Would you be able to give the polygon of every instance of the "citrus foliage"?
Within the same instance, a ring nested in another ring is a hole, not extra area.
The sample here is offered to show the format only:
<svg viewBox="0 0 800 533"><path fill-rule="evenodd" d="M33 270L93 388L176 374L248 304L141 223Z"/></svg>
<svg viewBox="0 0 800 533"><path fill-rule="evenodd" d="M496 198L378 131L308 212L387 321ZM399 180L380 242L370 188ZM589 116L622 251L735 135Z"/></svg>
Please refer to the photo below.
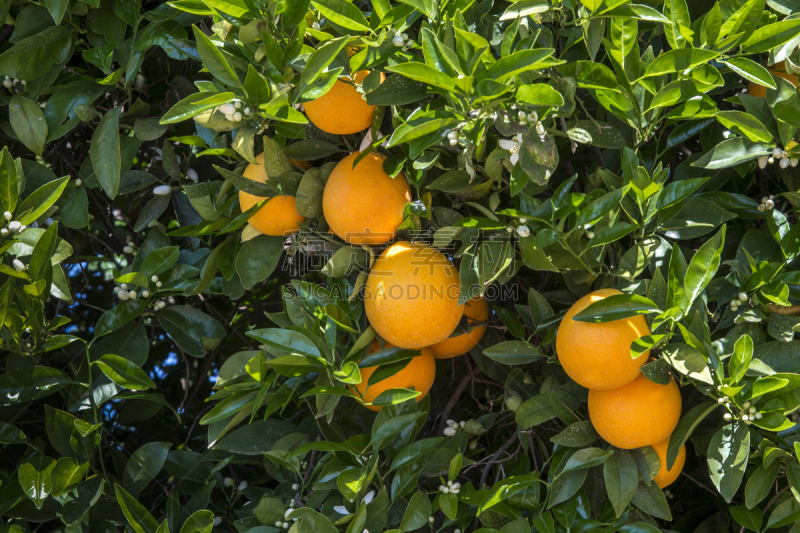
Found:
<svg viewBox="0 0 800 533"><path fill-rule="evenodd" d="M799 7L789 0L656 1L645 5L625 0L177 0L167 3L132 0L1 0L0 5L0 136L0 203L5 216L0 237L0 440L0 531L62 530L159 532L453 531L516 532L795 529L800 525L800 462L795 413L800 406L798 227L800 98L796 90L800 39ZM427 276L457 286L444 313L395 300L388 308L369 299L376 263L399 264L381 245L390 240L413 241L447 263ZM590 392L574 381L598 377L568 359L612 352L636 377ZM563 319L574 302L605 287L614 291ZM435 346L465 335L463 356L436 353ZM482 294L490 307L483 317L463 310ZM391 198L363 187L374 176L395 193ZM347 237L378 214L370 235ZM562 350L559 327L574 331Z"/></svg>

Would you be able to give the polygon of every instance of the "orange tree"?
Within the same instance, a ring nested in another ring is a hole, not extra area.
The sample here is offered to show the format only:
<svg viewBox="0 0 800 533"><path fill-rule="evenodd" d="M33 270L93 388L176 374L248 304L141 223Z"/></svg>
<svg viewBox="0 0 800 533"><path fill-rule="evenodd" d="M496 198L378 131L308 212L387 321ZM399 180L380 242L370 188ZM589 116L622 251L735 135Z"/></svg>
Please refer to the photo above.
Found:
<svg viewBox="0 0 800 533"><path fill-rule="evenodd" d="M800 17L790 0L657 0L640 5L628 0L144 0L0 0L0 211L0 532L54 531L371 533L412 531L510 533L795 530L800 526L800 468L796 416L800 403L800 275L795 261L800 249L798 144Z"/></svg>

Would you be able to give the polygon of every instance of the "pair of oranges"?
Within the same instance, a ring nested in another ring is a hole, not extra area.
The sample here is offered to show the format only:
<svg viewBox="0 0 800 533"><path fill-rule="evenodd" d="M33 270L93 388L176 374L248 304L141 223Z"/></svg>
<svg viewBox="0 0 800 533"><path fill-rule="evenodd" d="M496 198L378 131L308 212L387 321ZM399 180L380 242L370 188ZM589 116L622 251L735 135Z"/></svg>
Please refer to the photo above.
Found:
<svg viewBox="0 0 800 533"><path fill-rule="evenodd" d="M589 390L588 399L589 416L596 431L606 442L624 450L651 446L659 457L661 467L654 480L661 489L674 482L682 470L686 453L684 445L670 470L666 468L666 454L670 437L680 418L682 403L679 388L672 377L667 385L656 384L641 373L640 368L648 359L649 351L634 359L629 351L632 342L651 333L643 315L602 323L589 323L572 320L576 314L603 298L623 293L615 289L601 289L579 299L566 313L557 332L556 351L563 368L572 379Z"/></svg>

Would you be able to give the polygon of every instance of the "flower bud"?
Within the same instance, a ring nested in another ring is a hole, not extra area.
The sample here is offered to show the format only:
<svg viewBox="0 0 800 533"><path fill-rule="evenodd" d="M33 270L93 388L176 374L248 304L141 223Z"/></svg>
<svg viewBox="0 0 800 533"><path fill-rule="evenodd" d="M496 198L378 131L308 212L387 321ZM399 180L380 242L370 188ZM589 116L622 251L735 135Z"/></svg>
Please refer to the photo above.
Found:
<svg viewBox="0 0 800 533"><path fill-rule="evenodd" d="M443 434L448 437L452 437L456 435L456 430L451 427L447 427L443 430Z"/></svg>
<svg viewBox="0 0 800 533"><path fill-rule="evenodd" d="M300 489L300 485L298 483L294 483L292 486L292 490L296 491Z"/></svg>
<svg viewBox="0 0 800 533"><path fill-rule="evenodd" d="M197 182L199 178L197 171L191 168L189 168L186 172L186 177L192 181L193 181Z"/></svg>
<svg viewBox="0 0 800 533"><path fill-rule="evenodd" d="M141 297L143 298L147 298L151 295L150 294L149 290L146 289L141 292Z"/></svg>
<svg viewBox="0 0 800 533"><path fill-rule="evenodd" d="M155 187L152 192L156 195L162 196L170 194L171 190L170 186L166 185L160 185L156 187Z"/></svg>
<svg viewBox="0 0 800 533"><path fill-rule="evenodd" d="M137 292L132 290L133 291L129 291L129 297L131 300L135 300L136 299L138 295Z"/></svg>
<svg viewBox="0 0 800 533"><path fill-rule="evenodd" d="M458 132L454 130L451 130L451 131L447 133L447 138L451 140L458 139Z"/></svg>
<svg viewBox="0 0 800 533"><path fill-rule="evenodd" d="M158 302L157 305L159 309L163 309L166 305L166 302L162 300Z"/></svg>
<svg viewBox="0 0 800 533"><path fill-rule="evenodd" d="M241 481L238 486L238 490L240 491L244 491L248 486L248 482L246 481Z"/></svg>
<svg viewBox="0 0 800 533"><path fill-rule="evenodd" d="M229 477L225 477L223 481L224 486L229 487L233 486L234 482L235 481L231 478Z"/></svg>
<svg viewBox="0 0 800 533"><path fill-rule="evenodd" d="M13 264L14 269L17 271L24 271L25 269L25 265L22 261L18 259L14 259Z"/></svg>
<svg viewBox="0 0 800 533"><path fill-rule="evenodd" d="M123 249L123 252L127 254L131 254L134 252L133 248L129 246L125 246Z"/></svg>
<svg viewBox="0 0 800 533"><path fill-rule="evenodd" d="M783 150L777 147L773 149L772 153L772 157L776 159L782 158L783 156Z"/></svg>
<svg viewBox="0 0 800 533"><path fill-rule="evenodd" d="M11 220L13 216L11 212L9 211L5 211L3 215L5 219L5 220L9 221Z"/></svg>
<svg viewBox="0 0 800 533"><path fill-rule="evenodd" d="M785 169L789 167L790 161L788 158L782 158L779 163L779 167L782 169Z"/></svg>
<svg viewBox="0 0 800 533"><path fill-rule="evenodd" d="M529 236L531 232L529 227L525 225L520 225L522 226L517 227L516 231L519 236L524 238Z"/></svg>
<svg viewBox="0 0 800 533"><path fill-rule="evenodd" d="M773 209L774 208L774 204L773 200L768 200L765 204L766 209L769 210Z"/></svg>
<svg viewBox="0 0 800 533"><path fill-rule="evenodd" d="M770 156L765 155L758 158L757 162L760 169L765 169L768 163L769 157Z"/></svg>
<svg viewBox="0 0 800 533"><path fill-rule="evenodd" d="M234 104L233 103L235 109L241 109L242 105L243 104L239 101L235 101Z"/></svg>
<svg viewBox="0 0 800 533"><path fill-rule="evenodd" d="M244 115L248 117L252 115L252 112L250 108L248 107L247 106L244 110Z"/></svg>
<svg viewBox="0 0 800 533"><path fill-rule="evenodd" d="M19 232L22 225L19 221L10 221L8 225L8 229L13 232L17 233Z"/></svg>
<svg viewBox="0 0 800 533"><path fill-rule="evenodd" d="M120 290L117 294L120 300L124 301L129 299L129 295L128 291L124 290Z"/></svg>
<svg viewBox="0 0 800 533"><path fill-rule="evenodd" d="M539 121L536 125L536 130L537 134L541 136L545 134L545 129L542 123L540 122Z"/></svg>
<svg viewBox="0 0 800 533"><path fill-rule="evenodd" d="M237 122L241 121L243 118L242 113L237 111L235 114L234 112L233 119L236 123Z"/></svg>
<svg viewBox="0 0 800 533"><path fill-rule="evenodd" d="M729 413L725 413L723 416L724 420L726 421L730 421L732 419L732 415Z"/></svg>
<svg viewBox="0 0 800 533"><path fill-rule="evenodd" d="M226 104L222 104L218 107L219 111L226 115L232 114L235 113L236 109L234 105L230 103L224 103Z"/></svg>
<svg viewBox="0 0 800 533"><path fill-rule="evenodd" d="M402 36L401 35L397 35L392 39L392 43L397 47L402 47L404 44L404 40Z"/></svg>
<svg viewBox="0 0 800 533"><path fill-rule="evenodd" d="M160 281L156 282L156 287L160 288L161 286L162 288L162 283L163 282Z"/></svg>
<svg viewBox="0 0 800 533"><path fill-rule="evenodd" d="M220 517L214 517L213 521L213 525L215 526L219 526L222 522L222 518Z"/></svg>
<svg viewBox="0 0 800 533"><path fill-rule="evenodd" d="M738 299L743 302L745 302L748 300L748 296L746 293L742 292L741 291L738 295Z"/></svg>
<svg viewBox="0 0 800 533"><path fill-rule="evenodd" d="M154 275L151 277L151 281L154 283L158 282L159 280L158 276Z"/></svg>

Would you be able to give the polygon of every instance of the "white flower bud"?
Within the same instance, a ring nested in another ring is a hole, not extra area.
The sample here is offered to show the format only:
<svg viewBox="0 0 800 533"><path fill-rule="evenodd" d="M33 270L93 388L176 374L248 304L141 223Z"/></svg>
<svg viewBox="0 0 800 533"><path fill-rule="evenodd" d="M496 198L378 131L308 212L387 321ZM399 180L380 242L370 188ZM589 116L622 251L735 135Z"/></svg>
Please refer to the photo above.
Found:
<svg viewBox="0 0 800 533"><path fill-rule="evenodd" d="M732 415L729 413L725 413L723 416L724 420L729 421L732 419Z"/></svg>
<svg viewBox="0 0 800 533"><path fill-rule="evenodd" d="M239 485L238 486L238 490L240 491L244 491L248 486L248 482L246 481L241 481Z"/></svg>
<svg viewBox="0 0 800 533"><path fill-rule="evenodd" d="M277 521L275 524L275 527L280 528L282 527L282 523L281 521Z"/></svg>
<svg viewBox="0 0 800 533"><path fill-rule="evenodd" d="M774 164L775 160L772 156L769 156L768 159L768 163L770 164Z"/></svg>
<svg viewBox="0 0 800 533"><path fill-rule="evenodd" d="M789 167L790 161L788 158L782 158L779 163L779 167L782 169L785 169Z"/></svg>
<svg viewBox="0 0 800 533"><path fill-rule="evenodd" d="M741 419L746 422L746 421L750 420L749 419L748 415L742 415Z"/></svg>
<svg viewBox="0 0 800 533"><path fill-rule="evenodd" d="M116 294L121 290L123 289L119 288L121 287L115 286L113 289L114 294Z"/></svg>
<svg viewBox="0 0 800 533"><path fill-rule="evenodd" d="M456 139L449 139L449 144L452 146L454 146L458 144L458 140Z"/></svg>
<svg viewBox="0 0 800 533"><path fill-rule="evenodd" d="M151 277L151 281L154 283L158 282L159 280L158 276L154 275Z"/></svg>
<svg viewBox="0 0 800 533"><path fill-rule="evenodd" d="M22 225L19 221L10 221L8 225L8 229L11 231L16 233L19 232Z"/></svg>
<svg viewBox="0 0 800 533"><path fill-rule="evenodd" d="M465 426L466 422L462 420L462 421L459 422L459 425L462 430Z"/></svg>
<svg viewBox="0 0 800 533"><path fill-rule="evenodd" d="M226 115L227 115L235 113L236 109L234 105L229 103L224 103L226 104L223 104L218 107L219 111Z"/></svg>
<svg viewBox="0 0 800 533"><path fill-rule="evenodd" d="M132 290L132 291L129 292L129 295L130 299L135 300L137 297L138 296L137 292Z"/></svg>
<svg viewBox="0 0 800 533"><path fill-rule="evenodd" d="M768 200L765 204L766 209L769 210L773 209L774 208L774 204L773 200Z"/></svg>
<svg viewBox="0 0 800 533"><path fill-rule="evenodd" d="M158 309L162 309L166 306L166 302L162 300L157 303Z"/></svg>
<svg viewBox="0 0 800 533"><path fill-rule="evenodd" d="M453 485L453 482L449 480L447 482L447 486L450 487Z"/></svg>
<svg viewBox="0 0 800 533"><path fill-rule="evenodd" d="M524 238L529 236L531 232L529 227L525 225L520 225L522 226L517 227L516 231L519 236Z"/></svg>
<svg viewBox="0 0 800 533"><path fill-rule="evenodd" d="M756 419L761 419L763 415L759 412L760 413L756 413L755 416Z"/></svg>
<svg viewBox="0 0 800 533"><path fill-rule="evenodd" d="M523 123L527 120L527 116L525 112L520 110L518 113L518 119Z"/></svg>
<svg viewBox="0 0 800 533"><path fill-rule="evenodd" d="M10 211L5 211L3 215L5 219L5 220L9 221L12 219L13 215Z"/></svg>
<svg viewBox="0 0 800 533"><path fill-rule="evenodd" d="M402 37L404 41L405 41L409 39L409 37L407 33L402 33Z"/></svg>
<svg viewBox="0 0 800 533"><path fill-rule="evenodd" d="M234 115L233 113L224 114L227 121L232 122L234 121Z"/></svg>
<svg viewBox="0 0 800 533"><path fill-rule="evenodd" d="M766 211L766 206L764 204L760 204L758 207L758 211L762 212Z"/></svg>
<svg viewBox="0 0 800 533"><path fill-rule="evenodd" d="M718 404L723 404L725 400L725 398L724 397L720 397L719 399L718 397Z"/></svg>
<svg viewBox="0 0 800 533"><path fill-rule="evenodd" d="M119 298L119 299L124 301L129 299L129 295L128 291L124 290L120 290L117 294L117 295Z"/></svg>
<svg viewBox="0 0 800 533"><path fill-rule="evenodd" d="M189 168L186 172L186 177L192 181L193 181L197 182L199 178L197 171L191 168Z"/></svg>
<svg viewBox="0 0 800 533"><path fill-rule="evenodd" d="M447 133L447 138L451 140L458 139L459 134L458 133L457 131L453 130L451 130L451 131Z"/></svg>
<svg viewBox="0 0 800 533"><path fill-rule="evenodd" d="M163 282L160 281L156 282L156 287L160 288L161 286L162 288L162 283Z"/></svg>
<svg viewBox="0 0 800 533"><path fill-rule="evenodd" d="M289 529L290 525L288 522L283 522L282 526L284 530L285 529Z"/></svg>
<svg viewBox="0 0 800 533"><path fill-rule="evenodd" d="M20 234L27 230L27 226L25 225L21 225L18 232Z"/></svg>
<svg viewBox="0 0 800 533"><path fill-rule="evenodd" d="M750 414L752 414L756 413L757 409L754 407L750 407L748 411L749 411Z"/></svg>
<svg viewBox="0 0 800 533"><path fill-rule="evenodd" d="M9 89L13 87L13 84L11 80L6 79L3 83L4 87L8 88Z"/></svg>
<svg viewBox="0 0 800 533"><path fill-rule="evenodd" d="M123 282L120 286L121 289L126 290L128 289L128 285L124 283Z"/></svg>
<svg viewBox="0 0 800 533"><path fill-rule="evenodd" d="M292 490L296 491L300 489L300 485L298 483L294 483L292 486Z"/></svg>
<svg viewBox="0 0 800 533"><path fill-rule="evenodd" d="M798 158L790 158L790 166L794 168L795 167L797 166L800 161Z"/></svg>
<svg viewBox="0 0 800 533"><path fill-rule="evenodd" d="M429 520L428 518L429 523L433 523L434 522L434 518L433 516L429 516Z"/></svg>
<svg viewBox="0 0 800 533"><path fill-rule="evenodd" d="M404 40L402 36L401 35L397 35L392 39L392 43L397 47L402 47L404 44Z"/></svg>
<svg viewBox="0 0 800 533"><path fill-rule="evenodd" d="M536 111L532 111L527 117L529 122L538 122L539 117Z"/></svg>
<svg viewBox="0 0 800 533"><path fill-rule="evenodd" d="M746 409L750 407L751 403L748 401L744 401L742 405L744 409Z"/></svg>
<svg viewBox="0 0 800 533"><path fill-rule="evenodd" d="M215 526L219 526L222 522L222 518L220 517L214 517L213 521L213 525Z"/></svg>
<svg viewBox="0 0 800 533"><path fill-rule="evenodd" d="M739 306L733 303L731 303L730 307L731 311L735 312L739 310L738 309Z"/></svg>
<svg viewBox="0 0 800 533"><path fill-rule="evenodd" d="M469 449L472 450L476 449L478 445L477 441L471 441L468 446Z"/></svg>
<svg viewBox="0 0 800 533"><path fill-rule="evenodd" d="M545 129L542 123L537 121L536 128L535 127L537 134L541 136L545 134Z"/></svg>
<svg viewBox="0 0 800 533"><path fill-rule="evenodd" d="M595 237L595 233L591 231L587 231L586 234L586 235L588 239L592 239Z"/></svg>
<svg viewBox="0 0 800 533"><path fill-rule="evenodd" d="M0 236L1 236L5 237L9 235L9 230L5 228L1 228L3 229L0 229Z"/></svg>
<svg viewBox="0 0 800 533"><path fill-rule="evenodd" d="M319 23L315 21L315 22L312 23L312 29L319 31L321 28Z"/></svg>
<svg viewBox="0 0 800 533"><path fill-rule="evenodd" d="M234 112L233 119L236 122L242 121L243 117L241 113L237 111L235 114Z"/></svg>
<svg viewBox="0 0 800 533"><path fill-rule="evenodd" d="M451 491L446 487L442 487L441 490L441 491L443 494L447 494Z"/></svg>
<svg viewBox="0 0 800 533"><path fill-rule="evenodd" d="M24 271L25 269L25 265L22 261L18 259L14 259L13 264L14 269L17 271Z"/></svg>
<svg viewBox="0 0 800 533"><path fill-rule="evenodd" d="M250 108L248 107L247 106L244 110L244 115L248 117L252 115L252 112Z"/></svg>
<svg viewBox="0 0 800 533"><path fill-rule="evenodd" d="M450 427L446 427L443 431L443 434L448 437L452 437L456 434L456 430L454 428Z"/></svg>
<svg viewBox="0 0 800 533"><path fill-rule="evenodd" d="M738 299L743 302L745 302L748 300L748 296L746 293L742 292L741 291L738 295Z"/></svg>
<svg viewBox="0 0 800 533"><path fill-rule="evenodd" d="M769 157L770 156L765 155L760 157L759 157L757 161L760 169L765 169L768 163Z"/></svg>
<svg viewBox="0 0 800 533"><path fill-rule="evenodd" d="M141 292L140 296L143 298L147 298L151 295L150 294L149 290L146 289L142 291Z"/></svg>
<svg viewBox="0 0 800 533"><path fill-rule="evenodd" d="M132 254L134 250L133 249L133 248L129 246L125 246L123 249L123 252L127 254Z"/></svg>
<svg viewBox="0 0 800 533"><path fill-rule="evenodd" d="M82 179L78 178L80 179L76 179L75 184L76 187L80 187L82 184Z"/></svg>
<svg viewBox="0 0 800 533"><path fill-rule="evenodd" d="M241 109L242 105L243 104L239 101L235 101L234 104L233 103L235 109Z"/></svg>
<svg viewBox="0 0 800 533"><path fill-rule="evenodd" d="M155 187L152 192L156 195L162 196L170 194L171 190L170 186L166 185L160 185L156 187Z"/></svg>
<svg viewBox="0 0 800 533"><path fill-rule="evenodd" d="M225 477L223 481L224 486L229 487L233 486L234 482L235 481L231 478L229 477Z"/></svg>
<svg viewBox="0 0 800 533"><path fill-rule="evenodd" d="M783 150L777 147L773 149L772 153L772 157L776 159L782 158L783 156Z"/></svg>

